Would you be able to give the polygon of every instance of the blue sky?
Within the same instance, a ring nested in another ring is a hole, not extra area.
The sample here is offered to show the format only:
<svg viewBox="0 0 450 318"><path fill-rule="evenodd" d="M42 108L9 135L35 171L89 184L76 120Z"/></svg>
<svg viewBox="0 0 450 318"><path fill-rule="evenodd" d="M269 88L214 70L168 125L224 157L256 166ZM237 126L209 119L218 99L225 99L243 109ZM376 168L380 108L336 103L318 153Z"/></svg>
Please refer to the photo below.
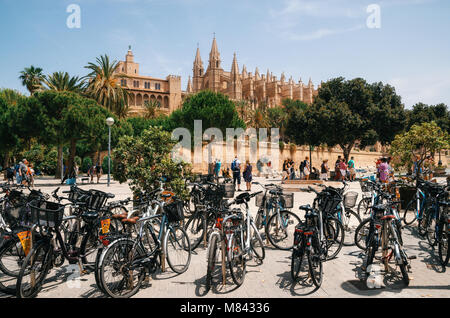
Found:
<svg viewBox="0 0 450 318"><path fill-rule="evenodd" d="M0 37L2 41L0 52L0 87L14 88L26 93L17 77L24 66L41 66L46 74L56 71L66 71L73 75L83 76L87 73L84 66L101 54L108 54L111 58L123 60L129 44L139 65L141 74L164 78L169 74L182 75L183 90L191 73L197 42L206 67L214 31L217 39L224 69L230 70L234 51L236 52L240 70L244 64L251 73L258 67L261 73L271 72L279 78L283 70L288 79L291 75L296 82L301 78L306 83L311 76L314 85L340 75L346 78L362 77L371 82L380 81L394 85L408 108L418 102L433 104L443 102L450 106L450 0L231 0L225 1L202 0L0 0ZM68 15L66 8L71 4L78 4L81 9L81 29L69 29L66 24ZM370 14L365 11L370 4L378 4L381 9L381 29L368 29L366 22Z"/></svg>

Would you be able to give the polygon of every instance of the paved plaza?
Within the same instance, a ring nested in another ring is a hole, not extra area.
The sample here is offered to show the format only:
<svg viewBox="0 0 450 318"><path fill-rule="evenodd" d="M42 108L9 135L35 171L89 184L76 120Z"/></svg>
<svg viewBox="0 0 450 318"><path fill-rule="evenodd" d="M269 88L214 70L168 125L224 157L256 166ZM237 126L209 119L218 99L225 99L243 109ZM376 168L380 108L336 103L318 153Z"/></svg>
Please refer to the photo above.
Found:
<svg viewBox="0 0 450 318"><path fill-rule="evenodd" d="M183 274L177 275L168 268L164 273L159 272L155 273L149 283L133 297L153 298L158 297L181 297L185 298L204 297L233 298L264 297L264 298L313 297L321 298L328 297L376 297L389 298L408 297L425 298L450 297L450 271L442 269L437 258L437 251L433 250L424 239L420 239L414 226L403 229L404 246L408 255L414 255L418 258L411 261L412 268L410 273L411 281L409 287L404 287L400 275L389 274L384 276L383 286L378 289L369 289L361 278L362 251L355 246L351 247L344 246L336 259L325 262L323 268L324 274L322 286L317 291L307 277L300 283L293 284L290 276L291 252L277 250L269 246L266 247L266 257L262 265L258 266L252 262L248 264L246 277L242 286L238 288L233 284L229 275L226 285L214 285L207 294L204 289L207 262L206 249L201 246L193 252L189 269ZM66 261L64 266L52 270L38 298L51 298L106 297L97 289L93 273L83 275L78 279L72 280L78 275L70 270L75 266L69 267ZM106 178L99 184L78 184L83 190L92 188L114 193L117 199L123 199L132 196L127 184L113 181L110 188L106 187ZM298 211L298 205L312 203L315 194L303 192L295 192L294 212L303 218L304 212ZM59 186L58 182L49 178L36 180L35 186L48 194ZM361 193L358 181L350 184L349 190ZM256 178L254 179L263 183L273 182L280 183L280 180ZM6 285L15 283L2 275L0 280ZM253 199L250 204L253 215L257 212ZM251 191L260 191L260 187L254 184ZM60 188L67 191L69 186L65 185ZM1 293L0 297L12 297Z"/></svg>

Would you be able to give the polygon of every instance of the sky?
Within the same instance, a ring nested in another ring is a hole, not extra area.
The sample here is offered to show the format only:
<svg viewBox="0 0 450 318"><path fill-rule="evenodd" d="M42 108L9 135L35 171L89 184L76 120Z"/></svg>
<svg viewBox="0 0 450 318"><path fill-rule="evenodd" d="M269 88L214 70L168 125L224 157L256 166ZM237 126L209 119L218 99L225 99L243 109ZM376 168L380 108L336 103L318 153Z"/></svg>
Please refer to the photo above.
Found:
<svg viewBox="0 0 450 318"><path fill-rule="evenodd" d="M170 74L181 76L184 91L192 70L197 44L206 69L214 33L222 59L222 66L226 71L230 70L234 52L241 70L244 63L250 73L257 67L262 75L269 71L279 79L282 73L298 82L301 78L305 84L311 78L314 84L341 76L347 79L362 77L371 83L379 81L393 85L407 109L419 102L430 104L445 103L450 106L450 1L442 0L216 0L0 0L0 88L13 88L27 94L18 77L21 70L31 65L42 67L45 74L66 70L71 76L84 76L88 71L83 67L105 53L112 59L123 60L130 44L142 75L164 78ZM72 3L80 7L80 27L69 27L74 11L66 11Z"/></svg>

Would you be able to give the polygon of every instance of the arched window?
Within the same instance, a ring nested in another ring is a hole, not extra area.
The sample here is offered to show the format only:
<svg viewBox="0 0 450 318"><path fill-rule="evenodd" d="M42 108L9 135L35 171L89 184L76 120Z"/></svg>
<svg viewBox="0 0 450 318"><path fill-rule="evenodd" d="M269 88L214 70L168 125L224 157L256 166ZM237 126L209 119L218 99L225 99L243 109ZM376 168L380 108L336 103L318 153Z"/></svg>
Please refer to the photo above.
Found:
<svg viewBox="0 0 450 318"><path fill-rule="evenodd" d="M169 108L169 99L166 95L164 98L164 106L165 108Z"/></svg>

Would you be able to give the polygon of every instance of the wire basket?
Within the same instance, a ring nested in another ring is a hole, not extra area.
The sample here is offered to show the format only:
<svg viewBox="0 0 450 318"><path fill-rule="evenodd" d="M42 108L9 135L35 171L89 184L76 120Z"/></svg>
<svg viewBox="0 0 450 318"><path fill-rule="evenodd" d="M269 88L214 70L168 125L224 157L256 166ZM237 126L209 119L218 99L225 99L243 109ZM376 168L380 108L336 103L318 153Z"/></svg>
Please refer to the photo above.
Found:
<svg viewBox="0 0 450 318"><path fill-rule="evenodd" d="M57 203L49 201L34 201L29 204L30 209L31 221L33 224L37 224L43 226L54 228L58 227L61 223L63 219L64 211L64 205Z"/></svg>
<svg viewBox="0 0 450 318"><path fill-rule="evenodd" d="M356 192L350 191L352 192L347 192L344 196L344 207L347 208L352 208L356 206L357 199L358 197L358 193Z"/></svg>
<svg viewBox="0 0 450 318"><path fill-rule="evenodd" d="M89 191L83 190L77 187L73 186L72 186L68 196L68 200L73 203L79 200L81 196L84 196L89 195Z"/></svg>
<svg viewBox="0 0 450 318"><path fill-rule="evenodd" d="M265 193L261 193L255 196L255 206L259 208L263 208L264 207L263 204ZM267 203L268 198L268 194L266 200Z"/></svg>
<svg viewBox="0 0 450 318"><path fill-rule="evenodd" d="M283 193L280 197L280 201L281 201L283 208L284 208L288 209L293 208L294 202L294 193Z"/></svg>
<svg viewBox="0 0 450 318"><path fill-rule="evenodd" d="M176 199L172 203L164 205L164 210L166 214L167 218L169 222L175 222L182 221L184 218L184 210L183 212L184 202L181 200Z"/></svg>
<svg viewBox="0 0 450 318"><path fill-rule="evenodd" d="M102 192L104 191L95 190L91 189L93 190L89 190L86 205L87 208L93 210L99 210L104 207L108 198L108 193Z"/></svg>

